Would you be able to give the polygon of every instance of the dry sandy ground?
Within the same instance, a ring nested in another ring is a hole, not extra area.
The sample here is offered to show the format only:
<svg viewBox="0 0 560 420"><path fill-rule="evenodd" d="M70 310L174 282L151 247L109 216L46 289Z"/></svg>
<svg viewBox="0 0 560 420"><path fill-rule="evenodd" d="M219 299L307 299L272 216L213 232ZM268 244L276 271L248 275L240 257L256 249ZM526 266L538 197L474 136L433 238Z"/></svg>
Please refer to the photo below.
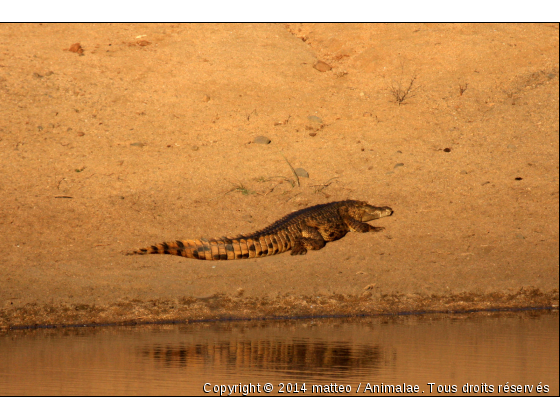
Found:
<svg viewBox="0 0 560 420"><path fill-rule="evenodd" d="M203 318L464 309L519 306L554 306L558 304L558 131L559 27L555 24L370 24L214 24L210 25L134 24L105 25L5 24L0 27L0 326ZM387 229L379 234L353 234L305 256L282 255L253 260L208 262L163 255L125 256L123 252L167 240L220 236L258 230L292 211L316 204L351 198L394 208L394 216L376 222ZM309 173L297 181L287 162ZM270 144L252 143L256 136L268 136ZM413 83L408 95L399 103L399 88L405 91ZM84 49L73 52L70 46L77 43Z"/></svg>

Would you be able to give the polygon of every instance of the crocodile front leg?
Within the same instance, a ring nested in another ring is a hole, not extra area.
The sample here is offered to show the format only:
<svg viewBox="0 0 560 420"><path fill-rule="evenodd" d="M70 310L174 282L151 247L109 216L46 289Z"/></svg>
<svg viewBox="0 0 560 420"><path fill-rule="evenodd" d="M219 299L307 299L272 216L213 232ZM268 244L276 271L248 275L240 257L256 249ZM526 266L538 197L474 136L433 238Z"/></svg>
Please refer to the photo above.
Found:
<svg viewBox="0 0 560 420"><path fill-rule="evenodd" d="M350 231L354 231L362 233L371 232L379 232L385 229L384 227L375 227L368 224L349 217L345 218L344 217L344 221L350 230Z"/></svg>

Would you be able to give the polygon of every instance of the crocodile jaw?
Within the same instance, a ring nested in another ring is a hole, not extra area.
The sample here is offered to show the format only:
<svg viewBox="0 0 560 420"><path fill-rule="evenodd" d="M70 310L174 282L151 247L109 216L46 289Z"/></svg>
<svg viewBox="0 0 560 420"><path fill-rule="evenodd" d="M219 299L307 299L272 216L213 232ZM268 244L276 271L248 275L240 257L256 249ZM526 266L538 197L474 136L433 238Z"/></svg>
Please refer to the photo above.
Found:
<svg viewBox="0 0 560 420"><path fill-rule="evenodd" d="M365 207L362 216L361 221L364 222L377 219L384 217L391 216L394 211L389 207L376 207L367 205L369 206Z"/></svg>

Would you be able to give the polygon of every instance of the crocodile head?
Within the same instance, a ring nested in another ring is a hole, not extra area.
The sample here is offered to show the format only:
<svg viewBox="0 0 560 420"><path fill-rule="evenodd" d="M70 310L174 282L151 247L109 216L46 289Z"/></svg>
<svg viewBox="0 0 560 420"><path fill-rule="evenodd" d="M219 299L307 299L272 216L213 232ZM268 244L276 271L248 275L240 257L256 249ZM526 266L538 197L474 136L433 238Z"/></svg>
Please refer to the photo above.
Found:
<svg viewBox="0 0 560 420"><path fill-rule="evenodd" d="M365 203L361 206L359 206L357 210L356 219L363 221L361 222L365 222L373 220L392 215L393 211L390 207L376 207Z"/></svg>

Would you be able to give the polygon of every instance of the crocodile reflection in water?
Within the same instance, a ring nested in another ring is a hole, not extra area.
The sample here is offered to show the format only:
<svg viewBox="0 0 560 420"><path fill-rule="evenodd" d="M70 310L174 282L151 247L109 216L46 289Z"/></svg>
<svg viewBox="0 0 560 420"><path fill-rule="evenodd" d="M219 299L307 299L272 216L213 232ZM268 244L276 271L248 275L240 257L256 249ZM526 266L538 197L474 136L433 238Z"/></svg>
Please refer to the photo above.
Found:
<svg viewBox="0 0 560 420"><path fill-rule="evenodd" d="M166 368L175 367L185 367L192 365L219 366L228 369L249 369L272 370L310 372L318 374L324 373L330 377L334 374L347 372L362 368L374 369L379 366L387 363L392 357L384 352L380 346L355 346L339 342L332 342L317 340L307 342L290 340L245 339L241 340L234 339L201 344L157 345L143 347L141 353L143 357L152 358L159 364Z"/></svg>

